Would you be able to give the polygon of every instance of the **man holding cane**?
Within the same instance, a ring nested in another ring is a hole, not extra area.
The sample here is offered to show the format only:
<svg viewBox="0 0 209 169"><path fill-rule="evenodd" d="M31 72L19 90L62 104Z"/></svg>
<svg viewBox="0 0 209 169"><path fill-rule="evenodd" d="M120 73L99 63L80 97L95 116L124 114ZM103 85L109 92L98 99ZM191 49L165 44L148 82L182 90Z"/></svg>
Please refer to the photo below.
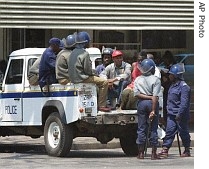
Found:
<svg viewBox="0 0 209 169"><path fill-rule="evenodd" d="M144 154L146 142L146 138L147 138L149 133L147 131L148 125L150 125L150 136L149 141L152 147L151 161L152 160L160 159L156 153L157 149L158 141L158 136L157 132L158 124L159 108L158 97L160 93L161 87L161 82L159 78L155 76L154 77L155 69L155 64L153 60L151 59L146 59L139 63L139 68L142 73L142 75L137 77L135 81L134 82L134 95L138 98L137 109L138 117L138 121L137 138L136 142L138 146L138 154L137 158L140 159L144 159ZM151 124L148 124L148 118L151 122Z"/></svg>
<svg viewBox="0 0 209 169"><path fill-rule="evenodd" d="M175 64L170 68L169 75L169 79L170 79L172 83L168 91L167 109L168 115L167 113L167 118L166 135L163 141L162 148L162 150L157 154L160 156L165 158L168 157L168 151L170 147L171 147L176 134L177 134L177 140L178 138L178 133L181 138L183 145L185 148L184 152L181 155L181 151L179 151L181 157L189 157L191 156L190 151L190 145L191 139L190 141L189 126L189 117L191 90L184 80L183 75L184 71L185 72L183 64Z"/></svg>

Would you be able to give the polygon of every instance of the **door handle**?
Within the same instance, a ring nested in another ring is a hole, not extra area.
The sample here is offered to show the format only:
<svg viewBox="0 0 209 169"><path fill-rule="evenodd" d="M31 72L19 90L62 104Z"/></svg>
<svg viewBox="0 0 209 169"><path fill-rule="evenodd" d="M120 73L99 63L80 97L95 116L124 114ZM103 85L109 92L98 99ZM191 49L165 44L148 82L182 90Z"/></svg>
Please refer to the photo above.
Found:
<svg viewBox="0 0 209 169"><path fill-rule="evenodd" d="M19 101L21 99L19 98L15 98L13 99Z"/></svg>

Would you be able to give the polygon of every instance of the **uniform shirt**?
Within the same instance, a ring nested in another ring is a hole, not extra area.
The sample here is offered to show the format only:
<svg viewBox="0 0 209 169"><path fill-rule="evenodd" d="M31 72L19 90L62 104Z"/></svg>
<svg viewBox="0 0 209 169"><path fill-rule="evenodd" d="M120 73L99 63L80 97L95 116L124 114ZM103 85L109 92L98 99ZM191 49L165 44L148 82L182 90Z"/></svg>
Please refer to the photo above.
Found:
<svg viewBox="0 0 209 169"><path fill-rule="evenodd" d="M152 75L146 76L142 75L138 77L137 77L134 82L134 96L138 96L136 95L142 94L152 96L159 96L161 88L161 82L159 78L154 75Z"/></svg>
<svg viewBox="0 0 209 169"><path fill-rule="evenodd" d="M179 116L185 115L189 115L190 105L190 100L191 90L189 86L184 82L186 81L179 81L171 85L168 91L167 108L168 114L173 115L181 115Z"/></svg>
<svg viewBox="0 0 209 169"><path fill-rule="evenodd" d="M83 81L89 77L95 75L93 70L92 67L92 62L91 62L89 54L85 49L81 48L75 48L70 55L70 56L68 60L68 72L69 78L72 83L79 83Z"/></svg>
<svg viewBox="0 0 209 169"><path fill-rule="evenodd" d="M50 77L50 82L53 83L57 82L55 72L55 68L56 56L52 49L50 47L48 48L43 52L39 66L39 79L41 79L47 77L47 76Z"/></svg>
<svg viewBox="0 0 209 169"><path fill-rule="evenodd" d="M67 49L64 49L60 51L57 56L56 61L56 76L57 80L64 79L65 79L69 80L68 69L68 59L72 51Z"/></svg>
<svg viewBox="0 0 209 169"><path fill-rule="evenodd" d="M100 73L100 77L102 77L106 79L113 79L117 77L120 79L121 79L121 78L130 82L131 82L131 65L129 63L122 61L122 63L120 67L116 67L114 63L109 64L105 69L105 70Z"/></svg>
<svg viewBox="0 0 209 169"><path fill-rule="evenodd" d="M105 65L103 64L101 64L97 66L95 70L96 70L97 75L101 75L100 74L104 69L105 71Z"/></svg>

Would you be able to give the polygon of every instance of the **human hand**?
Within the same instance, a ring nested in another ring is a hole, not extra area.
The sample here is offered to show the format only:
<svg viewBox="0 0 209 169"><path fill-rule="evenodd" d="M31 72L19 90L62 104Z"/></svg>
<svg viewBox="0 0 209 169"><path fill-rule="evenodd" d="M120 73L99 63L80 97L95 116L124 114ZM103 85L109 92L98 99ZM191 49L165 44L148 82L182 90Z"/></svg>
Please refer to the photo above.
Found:
<svg viewBox="0 0 209 169"><path fill-rule="evenodd" d="M151 111L149 115L149 119L152 121L156 115L154 111Z"/></svg>
<svg viewBox="0 0 209 169"><path fill-rule="evenodd" d="M175 118L177 120L175 121L180 121L181 119L181 117L178 113Z"/></svg>
<svg viewBox="0 0 209 169"><path fill-rule="evenodd" d="M113 86L113 82L108 82L108 87L109 89L113 89L114 87Z"/></svg>

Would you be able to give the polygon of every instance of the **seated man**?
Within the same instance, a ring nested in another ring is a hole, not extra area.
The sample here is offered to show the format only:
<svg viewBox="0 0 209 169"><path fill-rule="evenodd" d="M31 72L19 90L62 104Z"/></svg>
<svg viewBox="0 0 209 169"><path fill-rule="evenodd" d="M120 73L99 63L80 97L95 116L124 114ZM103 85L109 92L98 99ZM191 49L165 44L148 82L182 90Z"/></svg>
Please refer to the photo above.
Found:
<svg viewBox="0 0 209 169"><path fill-rule="evenodd" d="M107 92L108 88L108 83L106 79L98 77L94 72L95 72L92 68L92 62L91 62L89 54L85 49L89 47L90 39L90 35L86 32L79 32L76 37L76 48L73 50L68 59L68 70L69 78L72 83L93 83L97 85L99 91L98 92L98 108L100 111L109 112L110 110L106 105Z"/></svg>
<svg viewBox="0 0 209 169"><path fill-rule="evenodd" d="M39 66L42 55L37 59L36 60L33 64L29 69L28 80L30 85L38 85L39 83L38 84L39 74Z"/></svg>
<svg viewBox="0 0 209 169"><path fill-rule="evenodd" d="M121 93L126 86L131 82L131 65L128 63L123 61L123 56L122 52L118 50L114 50L112 54L112 57L113 63L109 64L105 69L105 70L100 73L100 77L103 77L108 80L108 98L110 106L114 108L113 102L113 98L115 98L117 99L115 107L116 108L120 106L121 98Z"/></svg>
<svg viewBox="0 0 209 169"><path fill-rule="evenodd" d="M132 75L131 73L132 78L132 82L122 91L121 98L121 102L120 109L125 110L133 110L137 109L137 107L136 105L138 100L134 95L134 90L133 92L134 84L134 80L143 73L139 70L138 64L142 62L143 60L147 58L147 53L144 51L142 51L138 53L136 62L133 62L132 65Z"/></svg>
<svg viewBox="0 0 209 169"><path fill-rule="evenodd" d="M111 63L112 63L112 57L113 49L109 48L104 48L102 51L102 64L101 64L96 67L96 72L98 76L105 68L106 67Z"/></svg>
<svg viewBox="0 0 209 169"><path fill-rule="evenodd" d="M70 55L72 51L75 47L75 34L71 34L73 35L68 35L66 39L66 43L64 47L59 53L57 56L56 61L56 77L59 83L63 85L65 85L70 82L68 72L68 60Z"/></svg>
<svg viewBox="0 0 209 169"><path fill-rule="evenodd" d="M42 89L45 85L49 85L57 82L55 71L55 68L56 56L60 51L63 47L63 44L61 40L57 38L51 38L49 41L50 46L43 52L40 62L39 67L39 85L41 89L42 91Z"/></svg>

